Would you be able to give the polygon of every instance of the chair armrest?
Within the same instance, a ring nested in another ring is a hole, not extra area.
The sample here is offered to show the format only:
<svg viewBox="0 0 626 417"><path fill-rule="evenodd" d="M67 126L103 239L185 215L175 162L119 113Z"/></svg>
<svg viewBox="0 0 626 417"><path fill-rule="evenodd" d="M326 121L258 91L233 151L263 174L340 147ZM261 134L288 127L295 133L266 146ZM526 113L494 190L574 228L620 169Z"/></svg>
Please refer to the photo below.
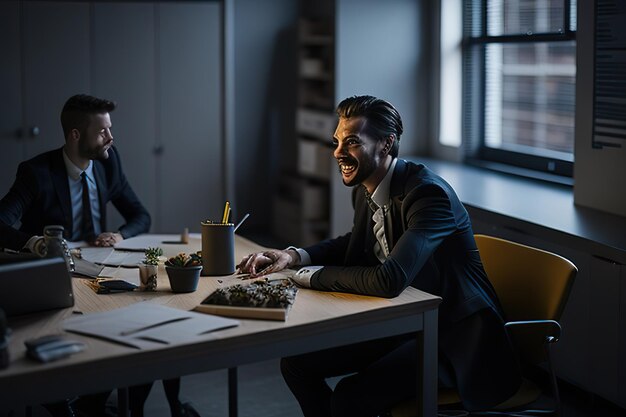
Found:
<svg viewBox="0 0 626 417"><path fill-rule="evenodd" d="M526 326L537 327L542 326L546 328L546 343L553 343L558 342L561 335L561 326L557 321L553 320L528 320L526 321L516 321L506 322L504 325L507 332L512 328Z"/></svg>

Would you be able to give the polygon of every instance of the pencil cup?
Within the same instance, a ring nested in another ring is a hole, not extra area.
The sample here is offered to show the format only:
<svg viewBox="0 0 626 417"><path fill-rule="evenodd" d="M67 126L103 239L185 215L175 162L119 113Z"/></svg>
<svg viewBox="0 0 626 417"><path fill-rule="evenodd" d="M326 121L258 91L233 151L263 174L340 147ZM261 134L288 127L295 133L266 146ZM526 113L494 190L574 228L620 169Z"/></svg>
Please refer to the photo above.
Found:
<svg viewBox="0 0 626 417"><path fill-rule="evenodd" d="M202 261L203 265L202 276L213 275L232 275L235 271L234 248L234 225L231 223L221 224L223 223L201 223L202 249Z"/></svg>

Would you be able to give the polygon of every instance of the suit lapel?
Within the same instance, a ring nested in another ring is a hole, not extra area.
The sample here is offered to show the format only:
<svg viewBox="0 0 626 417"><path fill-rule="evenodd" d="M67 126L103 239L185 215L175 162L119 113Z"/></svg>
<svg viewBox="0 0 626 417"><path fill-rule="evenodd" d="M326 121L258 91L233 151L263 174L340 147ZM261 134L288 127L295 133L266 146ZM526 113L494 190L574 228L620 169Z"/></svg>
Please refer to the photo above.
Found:
<svg viewBox="0 0 626 417"><path fill-rule="evenodd" d="M52 159L52 169L50 170L53 184L58 198L63 215L64 221L64 236L66 239L70 239L73 231L73 223L71 201L68 179L67 169L66 169L62 153L64 148L60 148L56 153Z"/></svg>
<svg viewBox="0 0 626 417"><path fill-rule="evenodd" d="M391 251L404 231L401 209L404 196L404 189L406 173L408 168L406 161L398 158L391 181L390 186L391 213L385 219L385 229L387 241L389 245L389 250Z"/></svg>
<svg viewBox="0 0 626 417"><path fill-rule="evenodd" d="M93 170L97 186L98 192L100 211L100 217L101 231L106 231L106 202L107 201L106 190L108 190L108 186L104 169L103 165L100 161L94 160L94 168Z"/></svg>

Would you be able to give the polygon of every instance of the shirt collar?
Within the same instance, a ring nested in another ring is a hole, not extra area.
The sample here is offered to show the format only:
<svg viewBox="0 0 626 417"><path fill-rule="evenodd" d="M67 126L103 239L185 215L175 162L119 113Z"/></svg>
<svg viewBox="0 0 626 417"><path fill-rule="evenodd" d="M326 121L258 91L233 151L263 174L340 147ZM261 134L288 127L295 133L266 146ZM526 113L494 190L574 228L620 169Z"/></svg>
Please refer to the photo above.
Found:
<svg viewBox="0 0 626 417"><path fill-rule="evenodd" d="M394 170L397 162L397 158L394 158L384 178L379 184L371 195L371 198L380 208L388 203L390 195L390 185Z"/></svg>
<svg viewBox="0 0 626 417"><path fill-rule="evenodd" d="M73 163L67 155L64 148L62 153L67 173L69 177L76 181L80 179L83 171ZM84 170L89 178L93 178L93 161L90 160L88 167Z"/></svg>

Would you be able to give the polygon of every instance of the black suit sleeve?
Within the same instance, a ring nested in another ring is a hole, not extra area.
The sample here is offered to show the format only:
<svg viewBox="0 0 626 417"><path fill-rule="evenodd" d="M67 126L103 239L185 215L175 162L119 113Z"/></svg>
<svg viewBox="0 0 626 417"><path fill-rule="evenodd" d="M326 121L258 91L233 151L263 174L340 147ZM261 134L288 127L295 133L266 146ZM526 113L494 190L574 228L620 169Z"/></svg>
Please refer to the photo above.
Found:
<svg viewBox="0 0 626 417"><path fill-rule="evenodd" d="M111 148L112 152L112 157L116 158L115 176L115 180L111 181L112 187L109 194L110 200L127 222L118 229L121 234L124 238L132 237L149 231L151 223L151 218L148 212L142 204L127 180L121 166L121 161L115 148Z"/></svg>
<svg viewBox="0 0 626 417"><path fill-rule="evenodd" d="M21 163L18 168L15 181L7 194L0 201L0 247L16 250L21 250L28 240L32 236L13 227L22 217L23 213L28 209L36 198L38 193L38 183L35 175L31 167L25 163Z"/></svg>
<svg viewBox="0 0 626 417"><path fill-rule="evenodd" d="M340 267L334 266L324 267L313 276L311 282L312 288L320 290L337 291L384 297L394 297L400 294L413 280L443 240L457 229L455 218L449 199L443 190L438 185L425 185L415 189L407 195L402 205L401 214L406 225L406 229L383 264L369 267L353 266Z"/></svg>
<svg viewBox="0 0 626 417"><path fill-rule="evenodd" d="M304 248L305 251L310 255L312 264L317 265L323 264L326 265L342 265L344 261L346 251L351 238L351 232L344 235L333 239L325 240L313 246Z"/></svg>

